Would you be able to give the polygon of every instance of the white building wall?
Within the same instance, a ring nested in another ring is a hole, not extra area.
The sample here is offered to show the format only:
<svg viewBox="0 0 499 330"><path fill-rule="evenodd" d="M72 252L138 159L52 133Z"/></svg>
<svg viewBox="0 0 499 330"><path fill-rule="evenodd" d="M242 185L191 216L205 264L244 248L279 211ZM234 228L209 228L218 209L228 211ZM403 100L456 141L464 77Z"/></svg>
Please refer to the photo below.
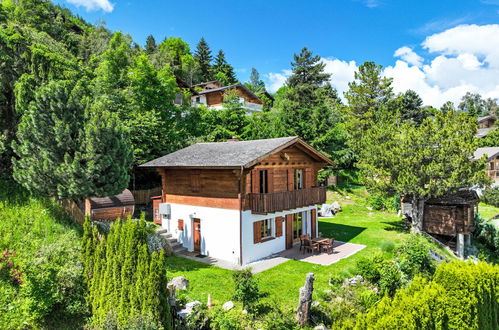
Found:
<svg viewBox="0 0 499 330"><path fill-rule="evenodd" d="M240 210L235 210L194 206L179 204L170 204L171 212L170 220L166 220L163 216L162 227L167 230L185 247L190 251L194 251L193 232L193 219L196 218L200 219L201 231L201 254L231 262L235 264L239 264L240 250L239 248L240 244L239 228L240 222ZM183 230L178 230L178 219L184 220L184 225Z"/></svg>
<svg viewBox="0 0 499 330"><path fill-rule="evenodd" d="M242 216L242 225L243 233L242 237L243 251L243 263L246 264L265 258L271 255L282 251L286 249L286 238L285 221L282 222L282 237L275 237L276 230L275 226L276 226L275 218L280 216L285 217L286 215L300 212L304 212L303 225L303 233L311 234L311 209L317 209L316 205L307 207L294 209L265 215L253 214L249 211L243 211ZM265 219L272 219L272 236L275 238L258 243L254 243L253 226L254 222L263 220ZM318 228L317 217L316 218L316 228Z"/></svg>

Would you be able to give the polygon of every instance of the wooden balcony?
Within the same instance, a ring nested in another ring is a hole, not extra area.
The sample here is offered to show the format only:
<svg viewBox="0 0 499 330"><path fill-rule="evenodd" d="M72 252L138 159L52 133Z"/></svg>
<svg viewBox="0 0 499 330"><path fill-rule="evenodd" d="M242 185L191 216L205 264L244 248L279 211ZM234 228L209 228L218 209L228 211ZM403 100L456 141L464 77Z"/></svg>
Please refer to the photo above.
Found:
<svg viewBox="0 0 499 330"><path fill-rule="evenodd" d="M297 190L278 192L260 194L256 193L251 193L247 195L249 202L249 206L253 213L264 214L270 213L302 207L323 203L326 201L326 187L316 187Z"/></svg>

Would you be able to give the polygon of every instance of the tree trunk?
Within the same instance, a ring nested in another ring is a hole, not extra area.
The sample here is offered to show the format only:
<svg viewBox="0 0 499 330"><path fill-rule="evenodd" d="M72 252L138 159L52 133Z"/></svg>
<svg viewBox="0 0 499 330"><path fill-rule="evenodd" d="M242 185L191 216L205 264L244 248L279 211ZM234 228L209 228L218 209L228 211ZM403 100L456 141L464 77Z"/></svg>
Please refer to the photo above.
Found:
<svg viewBox="0 0 499 330"><path fill-rule="evenodd" d="M412 206L411 215L411 222L412 220L411 231L414 233L419 233L423 231L424 206L427 199L423 199L414 197L411 200L411 208Z"/></svg>
<svg viewBox="0 0 499 330"><path fill-rule="evenodd" d="M315 279L313 273L308 273L306 276L305 286L301 287L300 290L299 301L297 311L297 320L301 327L308 323L310 316L310 309L312 301L313 287L313 282Z"/></svg>

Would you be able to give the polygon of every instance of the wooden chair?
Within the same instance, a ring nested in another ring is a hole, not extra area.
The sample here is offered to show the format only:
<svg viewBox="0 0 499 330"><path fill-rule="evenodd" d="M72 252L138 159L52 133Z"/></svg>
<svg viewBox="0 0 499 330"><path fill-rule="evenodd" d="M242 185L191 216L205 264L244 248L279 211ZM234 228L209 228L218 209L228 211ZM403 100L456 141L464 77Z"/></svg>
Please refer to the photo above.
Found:
<svg viewBox="0 0 499 330"><path fill-rule="evenodd" d="M326 242L321 244L322 251L326 250L328 254L330 254L334 251L333 250L334 239L328 239Z"/></svg>
<svg viewBox="0 0 499 330"><path fill-rule="evenodd" d="M305 253L305 251L309 251L312 253L315 251L319 251L320 253L320 247L319 243L313 241L309 239L305 239L303 249L304 247L303 253Z"/></svg>
<svg viewBox="0 0 499 330"><path fill-rule="evenodd" d="M304 240L310 239L310 236L307 234L302 234L304 235L300 235L300 245L299 249L301 252L301 250L304 245Z"/></svg>

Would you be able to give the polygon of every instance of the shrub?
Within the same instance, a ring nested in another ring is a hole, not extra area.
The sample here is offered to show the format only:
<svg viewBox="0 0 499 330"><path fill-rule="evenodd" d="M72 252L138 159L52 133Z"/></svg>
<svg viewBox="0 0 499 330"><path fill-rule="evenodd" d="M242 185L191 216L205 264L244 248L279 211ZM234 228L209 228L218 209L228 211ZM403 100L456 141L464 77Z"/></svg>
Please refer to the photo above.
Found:
<svg viewBox="0 0 499 330"><path fill-rule="evenodd" d="M435 267L435 263L431 257L431 253L430 248L425 238L420 235L411 235L408 240L403 243L398 252L397 255L401 271L410 278L412 278L417 274L422 272L428 274L433 274Z"/></svg>
<svg viewBox="0 0 499 330"><path fill-rule="evenodd" d="M389 241L384 240L380 242L380 244L381 250L387 253L391 253L395 250L395 246L394 242L390 241Z"/></svg>
<svg viewBox="0 0 499 330"><path fill-rule="evenodd" d="M233 278L235 286L235 291L233 297L234 300L242 302L244 308L250 308L260 298L260 294L258 284L254 278L250 268L246 268L244 269L233 273Z"/></svg>
<svg viewBox="0 0 499 330"><path fill-rule="evenodd" d="M474 236L481 242L487 246L487 247L493 251L499 251L499 229L492 223L482 218L479 214L475 214L475 224L476 228L474 232Z"/></svg>
<svg viewBox="0 0 499 330"><path fill-rule="evenodd" d="M377 194L372 194L367 197L367 204L375 210L392 210L397 211L400 207L400 200L399 196L385 197L382 196Z"/></svg>
<svg viewBox="0 0 499 330"><path fill-rule="evenodd" d="M382 292L386 293L392 296L395 292L400 287L402 283L401 279L401 275L399 267L394 261L390 260L386 260L381 263L380 272L379 286Z"/></svg>
<svg viewBox="0 0 499 330"><path fill-rule="evenodd" d="M357 273L370 282L374 284L378 283L380 276L380 267L383 261L383 256L380 254L376 254L370 258L363 258L358 261L356 265L357 269Z"/></svg>
<svg viewBox="0 0 499 330"><path fill-rule="evenodd" d="M486 204L497 207L499 207L499 185L495 187L486 189L481 197L481 201Z"/></svg>
<svg viewBox="0 0 499 330"><path fill-rule="evenodd" d="M232 309L227 311L220 308L216 308L213 312L213 316L210 321L210 326L212 329L227 330L243 330L247 326L249 322L247 316L247 314L243 314L241 310L237 308Z"/></svg>

